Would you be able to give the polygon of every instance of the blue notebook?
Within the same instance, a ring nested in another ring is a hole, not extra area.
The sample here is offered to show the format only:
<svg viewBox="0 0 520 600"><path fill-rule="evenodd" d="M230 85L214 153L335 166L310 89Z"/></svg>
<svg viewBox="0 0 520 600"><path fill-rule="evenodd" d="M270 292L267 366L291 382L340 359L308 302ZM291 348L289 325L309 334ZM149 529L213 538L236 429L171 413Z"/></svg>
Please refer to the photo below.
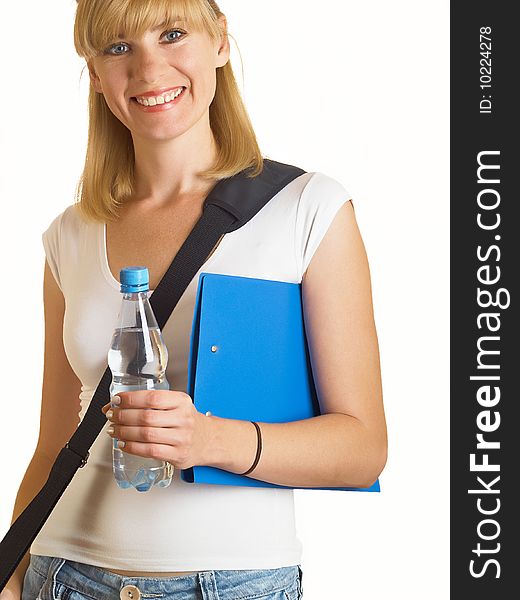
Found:
<svg viewBox="0 0 520 600"><path fill-rule="evenodd" d="M200 273L191 332L187 392L191 396L198 411L204 413L208 411L217 417L265 422L286 422L309 418L320 414L306 342L301 295L301 284L211 273ZM378 480L369 488L335 487L299 488L279 485L209 466L196 466L181 471L181 477L185 482L195 483L299 489L319 489L351 491L380 491Z"/></svg>

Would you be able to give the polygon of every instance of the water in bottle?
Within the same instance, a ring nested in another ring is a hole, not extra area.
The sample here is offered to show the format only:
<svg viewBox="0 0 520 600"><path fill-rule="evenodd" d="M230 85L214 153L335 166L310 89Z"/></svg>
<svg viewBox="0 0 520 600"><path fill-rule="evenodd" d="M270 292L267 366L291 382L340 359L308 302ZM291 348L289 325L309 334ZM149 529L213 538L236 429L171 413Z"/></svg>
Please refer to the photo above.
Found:
<svg viewBox="0 0 520 600"><path fill-rule="evenodd" d="M146 267L124 267L120 272L122 300L118 321L118 325L114 331L108 355L108 363L112 373L112 381L109 392L111 398L119 392L149 389L170 389L165 373L168 357L168 353L147 295L149 288L149 273ZM149 491L153 486L166 487L170 485L173 474L173 467L169 462L126 453L117 447L117 440L113 438L113 470L115 479L120 488L126 489L132 487L141 492Z"/></svg>

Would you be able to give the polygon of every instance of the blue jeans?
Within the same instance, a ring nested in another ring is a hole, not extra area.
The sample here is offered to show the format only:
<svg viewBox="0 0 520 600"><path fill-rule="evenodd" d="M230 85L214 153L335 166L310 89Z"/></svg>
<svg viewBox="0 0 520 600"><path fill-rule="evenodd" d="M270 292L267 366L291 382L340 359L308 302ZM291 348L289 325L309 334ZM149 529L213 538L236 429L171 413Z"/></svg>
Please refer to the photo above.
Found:
<svg viewBox="0 0 520 600"><path fill-rule="evenodd" d="M300 565L261 570L215 570L201 571L195 574L166 577L129 577L109 573L98 567L59 558L31 554L31 559L23 583L22 600L138 600L148 598L161 598L165 600L299 600L303 598L302 589L302 571Z"/></svg>

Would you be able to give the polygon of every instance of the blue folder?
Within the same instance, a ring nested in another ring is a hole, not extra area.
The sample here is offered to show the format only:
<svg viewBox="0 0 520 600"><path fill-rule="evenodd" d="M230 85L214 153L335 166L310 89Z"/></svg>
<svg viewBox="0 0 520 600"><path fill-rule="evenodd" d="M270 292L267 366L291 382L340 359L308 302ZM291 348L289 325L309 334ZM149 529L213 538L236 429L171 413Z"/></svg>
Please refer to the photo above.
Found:
<svg viewBox="0 0 520 600"><path fill-rule="evenodd" d="M202 272L199 277L191 334L188 367L187 393L191 396L198 411L204 413L208 411L217 417L264 422L286 422L305 419L321 414L313 380L304 327L301 293L301 284L262 279ZM181 477L186 482L195 483L299 489L318 489L350 491L380 491L378 480L369 488L335 487L299 487L279 485L208 466L196 466L181 471Z"/></svg>

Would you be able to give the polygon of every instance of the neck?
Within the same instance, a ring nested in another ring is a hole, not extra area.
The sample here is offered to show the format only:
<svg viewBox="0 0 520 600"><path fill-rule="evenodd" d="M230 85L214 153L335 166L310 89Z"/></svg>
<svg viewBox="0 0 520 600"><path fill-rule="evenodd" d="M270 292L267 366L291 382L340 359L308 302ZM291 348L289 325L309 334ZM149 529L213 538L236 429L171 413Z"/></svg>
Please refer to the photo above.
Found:
<svg viewBox="0 0 520 600"><path fill-rule="evenodd" d="M135 188L131 203L139 203L140 208L158 208L206 195L216 182L202 178L197 173L213 166L217 153L217 145L207 119L201 120L187 131L172 139L143 138L133 135L135 158Z"/></svg>

